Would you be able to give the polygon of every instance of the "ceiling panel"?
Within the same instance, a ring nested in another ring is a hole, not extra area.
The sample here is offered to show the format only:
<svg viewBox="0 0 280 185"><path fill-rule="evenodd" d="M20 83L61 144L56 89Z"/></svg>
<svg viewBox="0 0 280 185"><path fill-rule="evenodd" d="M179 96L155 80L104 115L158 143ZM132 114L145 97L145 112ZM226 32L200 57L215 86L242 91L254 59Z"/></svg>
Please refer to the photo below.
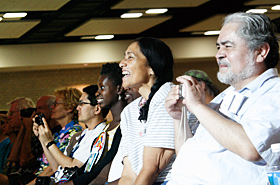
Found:
<svg viewBox="0 0 280 185"><path fill-rule="evenodd" d="M39 21L24 21L20 22L0 22L0 38L3 39L14 38L18 38L20 37L35 26L41 22Z"/></svg>
<svg viewBox="0 0 280 185"><path fill-rule="evenodd" d="M113 19L93 19L82 25L76 29L65 35L68 36L78 36L89 35L110 34L137 34L142 32L154 26L159 24L172 18L171 16L161 16L159 17L149 17L133 19L123 19L119 18Z"/></svg>
<svg viewBox="0 0 280 185"><path fill-rule="evenodd" d="M270 13L266 14L271 20L275 20L280 18L280 13ZM279 30L278 29L278 31L279 31Z"/></svg>
<svg viewBox="0 0 280 185"><path fill-rule="evenodd" d="M0 0L0 11L3 12L23 11L44 11L57 10L71 0Z"/></svg>
<svg viewBox="0 0 280 185"><path fill-rule="evenodd" d="M199 22L187 27L180 30L178 31L183 32L196 32L201 31L216 30L220 30L222 22L222 19L227 15L225 14L219 14L206 19Z"/></svg>
<svg viewBox="0 0 280 185"><path fill-rule="evenodd" d="M244 5L270 5L268 4L275 5L280 4L280 1L278 0L252 0L244 3L246 4Z"/></svg>
<svg viewBox="0 0 280 185"><path fill-rule="evenodd" d="M111 7L113 9L122 9L141 8L163 8L188 7L195 7L200 5L210 0L124 0L119 3Z"/></svg>

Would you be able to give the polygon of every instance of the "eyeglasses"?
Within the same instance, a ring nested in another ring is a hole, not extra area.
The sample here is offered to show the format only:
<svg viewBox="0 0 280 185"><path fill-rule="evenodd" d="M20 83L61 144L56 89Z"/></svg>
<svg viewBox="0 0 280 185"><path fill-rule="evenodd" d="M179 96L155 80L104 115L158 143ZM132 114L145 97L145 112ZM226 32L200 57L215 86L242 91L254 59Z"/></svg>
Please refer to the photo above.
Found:
<svg viewBox="0 0 280 185"><path fill-rule="evenodd" d="M81 106L84 104L92 104L88 102L83 102L82 100L78 102L78 105Z"/></svg>
<svg viewBox="0 0 280 185"><path fill-rule="evenodd" d="M55 107L59 104L63 104L65 103L54 102L53 105Z"/></svg>

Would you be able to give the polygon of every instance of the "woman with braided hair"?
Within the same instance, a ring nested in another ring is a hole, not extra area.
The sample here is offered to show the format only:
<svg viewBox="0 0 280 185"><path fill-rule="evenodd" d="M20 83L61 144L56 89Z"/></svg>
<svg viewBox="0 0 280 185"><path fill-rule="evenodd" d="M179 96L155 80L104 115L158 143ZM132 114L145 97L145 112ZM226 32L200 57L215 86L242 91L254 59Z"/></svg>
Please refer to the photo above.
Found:
<svg viewBox="0 0 280 185"><path fill-rule="evenodd" d="M169 180L171 167L175 158L174 151L174 131L172 118L167 113L165 109L165 98L172 86L173 72L173 57L170 48L163 42L155 38L145 37L137 39L131 43L125 52L125 58L121 61L120 66L122 68L123 80L123 87L137 89L141 96L125 107L121 115L121 124L122 138L121 145L123 153L123 159L124 167L122 176L119 182L120 185L131 184L143 185L164 184Z"/></svg>

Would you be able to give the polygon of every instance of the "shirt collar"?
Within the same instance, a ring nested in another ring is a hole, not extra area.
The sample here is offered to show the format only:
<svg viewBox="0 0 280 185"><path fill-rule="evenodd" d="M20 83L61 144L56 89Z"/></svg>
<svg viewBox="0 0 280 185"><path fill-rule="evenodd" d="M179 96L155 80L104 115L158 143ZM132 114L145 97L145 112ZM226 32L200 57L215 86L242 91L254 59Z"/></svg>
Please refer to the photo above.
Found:
<svg viewBox="0 0 280 185"><path fill-rule="evenodd" d="M61 133L66 130L67 130L75 125L75 121L73 120L70 122L61 129L60 132Z"/></svg>
<svg viewBox="0 0 280 185"><path fill-rule="evenodd" d="M271 78L276 77L278 76L278 72L276 68L273 68L269 69L264 72L260 75L254 80L248 84L238 92L241 92L242 94L243 91L248 90L252 93L253 93L262 86L263 86L264 83Z"/></svg>

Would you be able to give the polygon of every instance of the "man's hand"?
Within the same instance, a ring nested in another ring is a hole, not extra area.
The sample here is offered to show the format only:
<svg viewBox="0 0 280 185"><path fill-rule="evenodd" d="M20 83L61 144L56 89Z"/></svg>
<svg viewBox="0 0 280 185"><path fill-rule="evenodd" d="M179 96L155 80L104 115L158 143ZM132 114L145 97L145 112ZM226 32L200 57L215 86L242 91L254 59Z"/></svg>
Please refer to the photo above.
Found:
<svg viewBox="0 0 280 185"><path fill-rule="evenodd" d="M182 109L183 103L182 105L182 100L179 99L179 85L176 85L171 89L166 97L165 102L165 107L169 115L174 119L179 120L181 119Z"/></svg>
<svg viewBox="0 0 280 185"><path fill-rule="evenodd" d="M185 89L185 93L183 101L183 104L185 104L190 112L193 112L194 107L201 104L205 105L205 92L203 87L197 80L190 76L184 75L183 76L177 77L177 79L176 80L181 83L184 84Z"/></svg>

